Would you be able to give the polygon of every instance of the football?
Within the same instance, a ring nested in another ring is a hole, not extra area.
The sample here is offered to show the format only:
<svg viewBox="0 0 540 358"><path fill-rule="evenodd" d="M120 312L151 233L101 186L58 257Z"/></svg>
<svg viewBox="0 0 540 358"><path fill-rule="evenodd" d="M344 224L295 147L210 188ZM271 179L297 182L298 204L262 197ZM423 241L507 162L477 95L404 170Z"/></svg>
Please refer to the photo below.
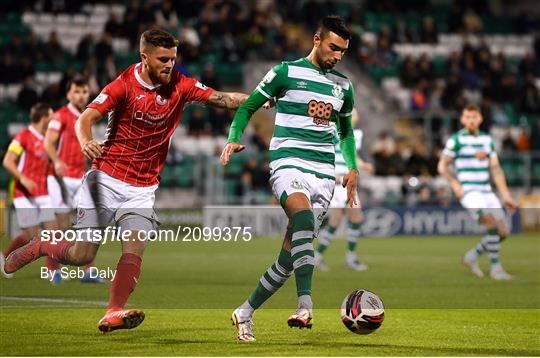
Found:
<svg viewBox="0 0 540 358"><path fill-rule="evenodd" d="M363 289L352 292L345 297L341 306L341 315L342 321L347 328L354 333L363 335L372 333L379 328L384 320L384 306L382 300L374 293Z"/></svg>

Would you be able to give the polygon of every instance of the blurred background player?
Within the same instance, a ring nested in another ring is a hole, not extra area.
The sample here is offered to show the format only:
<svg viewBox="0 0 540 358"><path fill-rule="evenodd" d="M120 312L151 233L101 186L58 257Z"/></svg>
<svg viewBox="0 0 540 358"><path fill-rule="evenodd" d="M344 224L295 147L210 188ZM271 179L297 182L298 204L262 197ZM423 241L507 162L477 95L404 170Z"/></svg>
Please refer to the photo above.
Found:
<svg viewBox="0 0 540 358"><path fill-rule="evenodd" d="M157 228L158 222L154 209L155 193L159 183L159 175L164 165L172 135L180 122L186 103L199 102L221 108L236 109L247 98L247 94L216 91L189 77L185 76L173 68L177 54L178 40L168 33L157 28L143 32L140 41L140 52L141 62L130 66L112 82L107 85L82 114L74 126L83 154L93 161L92 168L86 175L77 202L77 224L73 227L81 229L84 237L88 228L99 230L111 225L118 226L121 231L130 231L130 235L122 243L122 255L119 260L114 278L111 282L108 310L97 326L104 333L119 329L129 329L137 327L144 319L144 311L137 309L124 309L127 301L137 284L140 276L143 252L146 246L146 233ZM13 272L44 255L53 257L64 264L84 266L93 260L99 248L100 241L90 234L84 241L71 242L63 241L53 244L35 239L6 258L5 271ZM108 135L103 143L93 138L92 126L107 113L109 117Z"/></svg>
<svg viewBox="0 0 540 358"><path fill-rule="evenodd" d="M339 133L341 149L350 172L343 178L343 185L347 187L347 199L352 205L355 201L357 174L356 152L351 122L351 113L354 106L354 91L351 83L347 77L332 69L342 58L349 45L350 33L341 17L329 16L322 20L313 38L313 48L308 56L295 61L281 63L270 70L243 105L238 109L231 126L228 142L220 156L223 166L228 163L232 154L246 148L238 143L254 112L268 100L276 100L276 114L274 131L269 150L272 190L290 220L278 258L263 275L254 291L244 303L233 312L232 320L238 331L238 339L242 341L254 341L252 315L272 294L278 290L294 271L298 299L297 310L288 318L288 326L293 327L312 327L313 305L311 294L312 278L314 266L314 250L312 242L330 203L335 185L334 154L334 142L336 127Z"/></svg>
<svg viewBox="0 0 540 358"><path fill-rule="evenodd" d="M322 271L327 271L328 267L323 259L323 254L330 244L334 237L336 231L342 223L344 213L347 218L347 226L346 235L347 243L346 262L347 266L353 270L360 271L364 271L368 269L367 265L359 260L355 251L356 249L357 241L360 236L360 227L362 220L362 214L360 201L357 194L356 199L357 204L350 208L347 207L347 191L342 185L342 179L349 172L338 143L335 147L336 158L335 162L336 182L328 216L328 223L319 236L319 245L315 252L315 266ZM363 134L360 129L353 129L356 146L356 152L358 153L362 144ZM358 167L370 173L373 173L373 166L369 163L364 162L360 157L357 157ZM352 116L352 122L353 128L357 122L359 118L357 109L353 109Z"/></svg>
<svg viewBox="0 0 540 358"><path fill-rule="evenodd" d="M473 218L486 227L486 234L476 246L465 253L463 257L463 263L469 267L475 276L482 278L484 274L478 264L478 258L486 250L491 261L490 277L496 280L508 280L513 277L502 268L499 257L501 241L505 239L507 232L504 211L499 200L492 190L489 178L492 178L502 197L504 204L513 212L517 205L510 195L506 182L504 173L500 166L491 136L479 130L483 119L478 107L470 105L463 109L460 120L464 128L454 134L447 140L446 145L438 165L438 170L441 175L448 180L455 194L463 207L467 209ZM449 169L449 165L453 162L455 169L455 176Z"/></svg>
<svg viewBox="0 0 540 358"><path fill-rule="evenodd" d="M74 129L76 121L88 103L89 95L89 86L87 80L81 76L77 76L67 82L66 96L69 103L56 111L50 121L45 136L44 145L45 151L52 162L47 179L47 187L56 216L59 230L68 230L71 226L71 218L74 200L81 186L83 177L86 170L86 159L82 153ZM105 279L91 276L90 268L94 266L92 262L84 267L84 276L80 279L84 283L104 283Z"/></svg>
<svg viewBox="0 0 540 358"><path fill-rule="evenodd" d="M12 274L4 272L5 259L11 252L24 245L33 237L39 236L41 224L45 230L57 230L56 220L47 187L48 159L44 149L44 135L53 112L51 107L44 103L35 103L30 112L31 124L14 137L3 160L3 165L15 182L13 193L13 201L19 226L22 230L21 234L14 239L0 254L0 265L3 275L7 278L11 278ZM47 258L47 267L54 283L61 283L60 272L55 272L59 267L58 263L51 258Z"/></svg>

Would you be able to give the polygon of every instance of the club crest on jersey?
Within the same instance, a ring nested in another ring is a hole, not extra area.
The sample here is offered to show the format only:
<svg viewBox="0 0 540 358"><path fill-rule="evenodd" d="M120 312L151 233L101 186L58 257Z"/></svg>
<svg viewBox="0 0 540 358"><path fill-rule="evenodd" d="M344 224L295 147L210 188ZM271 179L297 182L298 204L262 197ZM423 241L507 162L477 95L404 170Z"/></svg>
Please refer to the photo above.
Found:
<svg viewBox="0 0 540 358"><path fill-rule="evenodd" d="M344 95L342 87L338 84L336 84L333 86L332 93L334 97L336 97L341 100L342 98L343 100Z"/></svg>
<svg viewBox="0 0 540 358"><path fill-rule="evenodd" d="M303 188L302 182L301 184L297 179L294 179L291 183L291 188L298 190L304 189Z"/></svg>
<svg viewBox="0 0 540 358"><path fill-rule="evenodd" d="M156 97L156 103L161 106L165 105L167 103L167 99L163 98L162 96L158 94Z"/></svg>

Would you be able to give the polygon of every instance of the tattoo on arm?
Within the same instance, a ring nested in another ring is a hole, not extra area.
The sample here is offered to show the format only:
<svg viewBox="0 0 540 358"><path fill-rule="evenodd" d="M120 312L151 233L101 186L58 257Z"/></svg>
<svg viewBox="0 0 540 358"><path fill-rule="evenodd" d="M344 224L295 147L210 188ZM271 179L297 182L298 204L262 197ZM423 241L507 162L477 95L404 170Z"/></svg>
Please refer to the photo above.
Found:
<svg viewBox="0 0 540 358"><path fill-rule="evenodd" d="M213 106L222 108L233 109L237 109L248 97L248 95L242 93L230 92L226 92L214 91L210 96L207 103Z"/></svg>

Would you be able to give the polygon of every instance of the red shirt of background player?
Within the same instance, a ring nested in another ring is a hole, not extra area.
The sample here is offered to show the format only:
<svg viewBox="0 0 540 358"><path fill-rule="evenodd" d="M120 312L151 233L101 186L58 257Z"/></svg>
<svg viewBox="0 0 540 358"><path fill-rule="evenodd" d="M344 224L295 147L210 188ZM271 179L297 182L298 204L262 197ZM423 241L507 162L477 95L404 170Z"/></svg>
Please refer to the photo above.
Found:
<svg viewBox="0 0 540 358"><path fill-rule="evenodd" d="M73 105L69 104L55 112L48 126L48 130L58 131L59 135L58 147L57 150L58 156L66 165L66 172L64 176L66 177L79 179L83 177L86 170L86 159L80 149L80 145L76 136L74 127L77 120L81 113ZM54 174L54 165L50 164L49 175Z"/></svg>
<svg viewBox="0 0 540 358"><path fill-rule="evenodd" d="M19 145L22 149L19 160L18 167L19 171L25 176L35 182L36 186L34 190L30 193L18 180L15 184L13 196L17 198L25 196L28 197L35 197L48 195L47 184L46 180L48 171L48 157L44 150L44 136L31 126L23 130L14 137L12 144Z"/></svg>
<svg viewBox="0 0 540 358"><path fill-rule="evenodd" d="M144 82L139 74L141 63L129 67L116 79L105 87L92 103L87 106L97 110L103 115L108 114L108 123L103 154L93 161L92 167L100 170L117 179L136 186L151 186L159 183L159 175L165 162L169 147L170 138L179 124L182 116L185 105L191 102L206 102L214 90L205 86L193 78L187 77L173 69L171 75L170 82L166 85L156 87Z"/></svg>

